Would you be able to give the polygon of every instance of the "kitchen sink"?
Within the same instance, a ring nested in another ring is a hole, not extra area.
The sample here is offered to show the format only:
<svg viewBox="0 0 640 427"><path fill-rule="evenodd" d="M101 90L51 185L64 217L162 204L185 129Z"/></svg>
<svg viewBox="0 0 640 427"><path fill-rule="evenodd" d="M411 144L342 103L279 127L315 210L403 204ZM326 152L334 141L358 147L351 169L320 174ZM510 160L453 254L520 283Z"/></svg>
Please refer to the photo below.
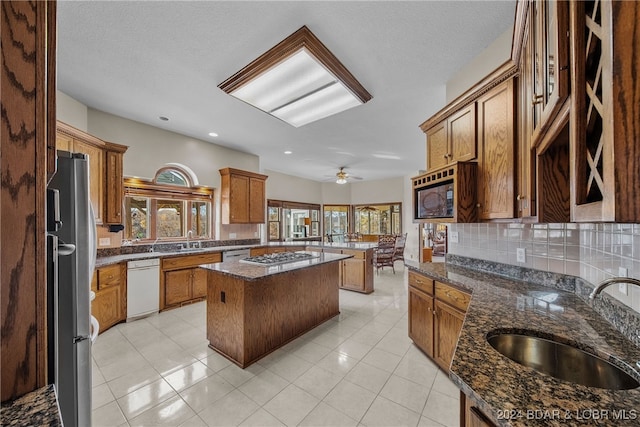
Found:
<svg viewBox="0 0 640 427"><path fill-rule="evenodd" d="M522 365L562 380L590 387L615 390L625 390L637 388L640 384L637 379L613 364L595 355L572 346L556 341L535 336L512 333L489 334L487 340L490 345L501 354Z"/></svg>

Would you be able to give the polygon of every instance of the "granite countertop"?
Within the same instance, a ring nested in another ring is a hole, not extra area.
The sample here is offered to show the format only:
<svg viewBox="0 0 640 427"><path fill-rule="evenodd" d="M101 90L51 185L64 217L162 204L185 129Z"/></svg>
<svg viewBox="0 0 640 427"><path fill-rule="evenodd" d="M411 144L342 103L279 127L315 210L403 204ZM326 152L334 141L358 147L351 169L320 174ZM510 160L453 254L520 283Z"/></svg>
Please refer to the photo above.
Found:
<svg viewBox="0 0 640 427"><path fill-rule="evenodd" d="M596 354L606 360L619 360L614 363L639 379L636 364L640 359L640 349L618 331L582 299L561 283L556 287L538 285L445 263L406 263L410 269L472 292L472 298L467 312L451 367L451 378L463 392L477 400L479 408L499 426L536 426L597 425L636 426L640 424L640 388L629 390L609 390L583 386L560 380L525 367L501 355L488 344L485 336L492 331L524 333L558 340Z"/></svg>
<svg viewBox="0 0 640 427"><path fill-rule="evenodd" d="M365 250L371 249L377 247L377 243L361 242L328 243L313 241L301 242L274 242L263 244L241 245L234 245L216 246L185 251L163 251L145 252L96 257L96 267L102 267L123 262L153 258L160 258L178 256L184 256L215 252L224 252L233 250L257 248L260 247L289 247L300 246L301 250L307 247L317 247L321 249L327 248L338 249Z"/></svg>
<svg viewBox="0 0 640 427"><path fill-rule="evenodd" d="M267 266L257 265L246 263L236 260L219 263L201 265L200 267L234 277L249 281L258 280L267 276L285 273L296 270L307 268L326 263L338 261L353 257L350 255L346 255L327 253L308 252L317 255L313 258L282 264Z"/></svg>
<svg viewBox="0 0 640 427"><path fill-rule="evenodd" d="M0 412L0 425L5 426L41 426L62 427L62 422L59 410L54 386L50 384L46 386L20 397L13 401L3 403Z"/></svg>

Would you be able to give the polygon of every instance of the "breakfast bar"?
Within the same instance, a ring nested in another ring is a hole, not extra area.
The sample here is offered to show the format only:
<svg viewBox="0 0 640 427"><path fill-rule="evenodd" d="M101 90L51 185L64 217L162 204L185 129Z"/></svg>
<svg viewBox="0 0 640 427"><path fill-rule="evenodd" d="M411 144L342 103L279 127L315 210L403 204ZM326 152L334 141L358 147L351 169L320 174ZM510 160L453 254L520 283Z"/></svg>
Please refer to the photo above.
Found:
<svg viewBox="0 0 640 427"><path fill-rule="evenodd" d="M264 257L257 257L254 263L251 258L199 266L207 271L207 337L210 347L242 368L246 367L297 337L339 314L339 292L340 262L351 255L316 252L295 252L298 256L288 260L275 258L273 264L265 263Z"/></svg>

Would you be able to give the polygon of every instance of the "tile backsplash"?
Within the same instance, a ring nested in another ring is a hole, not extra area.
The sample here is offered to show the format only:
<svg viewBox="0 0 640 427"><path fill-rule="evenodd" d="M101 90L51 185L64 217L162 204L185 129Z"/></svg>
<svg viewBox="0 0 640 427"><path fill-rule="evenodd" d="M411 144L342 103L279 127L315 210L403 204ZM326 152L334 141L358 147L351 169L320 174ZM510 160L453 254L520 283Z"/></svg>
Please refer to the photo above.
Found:
<svg viewBox="0 0 640 427"><path fill-rule="evenodd" d="M640 224L623 224L601 223L592 224L574 223L545 224L483 223L449 224L449 237L448 252L451 254L497 262L580 277L594 285L607 278L622 275L626 269L627 277L640 278ZM631 285L627 286L627 295L620 291L617 285L608 287L605 291L636 311L640 313L640 288ZM524 249L525 261L519 263L516 249ZM458 243L452 243L450 237L452 232L458 232Z"/></svg>

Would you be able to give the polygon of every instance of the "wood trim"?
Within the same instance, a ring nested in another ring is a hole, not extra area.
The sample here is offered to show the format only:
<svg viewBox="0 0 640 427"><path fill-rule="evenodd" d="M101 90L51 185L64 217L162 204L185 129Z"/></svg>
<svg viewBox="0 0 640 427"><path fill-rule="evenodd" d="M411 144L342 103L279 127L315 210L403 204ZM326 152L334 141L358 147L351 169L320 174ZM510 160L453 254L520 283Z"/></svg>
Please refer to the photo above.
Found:
<svg viewBox="0 0 640 427"><path fill-rule="evenodd" d="M525 38L527 34L529 7L529 2L526 0L519 0L516 5L514 27L512 41L511 60L516 64L520 63Z"/></svg>
<svg viewBox="0 0 640 427"><path fill-rule="evenodd" d="M150 197L177 198L200 198L204 200L210 201L213 195L214 189L206 186L188 187L183 187L159 184L155 184L151 180L129 177L124 177L124 186L125 194L130 194L134 193Z"/></svg>
<svg viewBox="0 0 640 427"><path fill-rule="evenodd" d="M452 101L443 108L428 119L419 126L422 131L426 133L429 129L456 112L470 104L495 87L517 75L519 71L517 64L511 59L506 61L493 72Z"/></svg>
<svg viewBox="0 0 640 427"><path fill-rule="evenodd" d="M321 205L317 204L301 202L285 201L269 199L268 198L267 203L267 207L275 207L293 209L301 209L316 210L321 211Z"/></svg>
<svg viewBox="0 0 640 427"><path fill-rule="evenodd" d="M106 142L94 136L61 121L57 121L56 128L58 133L75 138L82 140L82 141L100 148L105 149L107 144Z"/></svg>
<svg viewBox="0 0 640 427"><path fill-rule="evenodd" d="M225 175L229 175L233 174L237 175L241 175L254 178L266 180L268 176L253 172L237 169L231 168L227 167L229 168L224 168L219 170L220 175L224 176Z"/></svg>
<svg viewBox="0 0 640 427"><path fill-rule="evenodd" d="M302 27L217 86L226 93L230 93L239 88L302 48L306 49L317 59L347 87L361 102L365 103L373 97L358 81L351 73L306 26Z"/></svg>
<svg viewBox="0 0 640 427"><path fill-rule="evenodd" d="M545 132L544 137L540 140L538 145L533 144L532 148L536 149L537 154L540 155L544 154L549 148L553 144L569 122L571 103L570 99L567 98L560 109L555 119Z"/></svg>

